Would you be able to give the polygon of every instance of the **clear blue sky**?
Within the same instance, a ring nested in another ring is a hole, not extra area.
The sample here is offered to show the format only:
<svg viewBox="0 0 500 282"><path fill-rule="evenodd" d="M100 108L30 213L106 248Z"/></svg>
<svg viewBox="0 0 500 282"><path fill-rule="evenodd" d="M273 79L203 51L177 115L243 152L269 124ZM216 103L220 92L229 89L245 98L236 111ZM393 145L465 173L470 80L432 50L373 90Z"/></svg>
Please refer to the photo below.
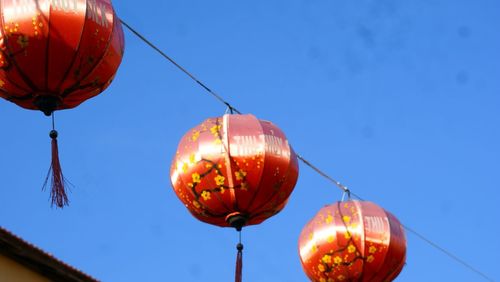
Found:
<svg viewBox="0 0 500 282"><path fill-rule="evenodd" d="M233 1L157 0L141 1L121 0L114 3L118 14L242 111L272 121L283 129L296 151L367 199L375 202L392 212L403 222L472 264L499 281L498 254L500 250L499 204L500 126L500 3L492 0L465 1L433 0L371 0L349 1L329 0ZM65 174L75 186L70 194L71 206L62 210L50 209L49 193L40 191L49 164L50 148L50 120L38 112L27 111L0 100L0 224L65 261L104 281L232 281L234 274L236 231L205 225L192 218L174 195L169 182L169 167L178 142L185 132L208 117L223 115L225 108L127 31L126 54L115 81L105 93L72 110L57 113L61 160ZM333 186L308 168L301 165L299 181L288 205L283 212L264 223L244 230L244 281L306 281L298 258L297 241L302 227L324 205L339 200L342 194ZM408 262L397 281L484 281L476 275L413 236L408 234Z"/></svg>

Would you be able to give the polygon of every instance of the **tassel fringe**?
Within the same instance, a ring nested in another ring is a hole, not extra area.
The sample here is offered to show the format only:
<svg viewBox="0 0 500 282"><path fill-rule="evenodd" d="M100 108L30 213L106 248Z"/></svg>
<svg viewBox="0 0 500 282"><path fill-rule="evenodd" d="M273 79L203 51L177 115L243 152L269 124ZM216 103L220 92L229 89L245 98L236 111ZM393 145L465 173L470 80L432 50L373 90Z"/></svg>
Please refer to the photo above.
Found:
<svg viewBox="0 0 500 282"><path fill-rule="evenodd" d="M52 152L52 158L51 165L49 169L48 173L43 186L43 190L45 190L50 178L51 194L51 206L57 205L55 207L62 208L70 203L69 202L65 188L66 181L63 175L59 159L57 138L58 134L54 129L50 132Z"/></svg>

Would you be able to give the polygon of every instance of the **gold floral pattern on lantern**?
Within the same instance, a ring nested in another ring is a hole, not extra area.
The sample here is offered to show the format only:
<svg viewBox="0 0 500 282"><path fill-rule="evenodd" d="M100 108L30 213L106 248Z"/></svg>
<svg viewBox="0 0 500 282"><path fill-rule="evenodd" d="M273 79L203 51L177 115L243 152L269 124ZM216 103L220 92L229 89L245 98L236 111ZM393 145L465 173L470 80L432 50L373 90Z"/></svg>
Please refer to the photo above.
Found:
<svg viewBox="0 0 500 282"><path fill-rule="evenodd" d="M190 164L195 164L196 162L196 158L195 154L191 154L189 157L189 160Z"/></svg>
<svg viewBox="0 0 500 282"><path fill-rule="evenodd" d="M211 198L211 193L210 191L206 191L206 190L202 192L201 195L205 201L210 200Z"/></svg>
<svg viewBox="0 0 500 282"><path fill-rule="evenodd" d="M212 161L208 159L199 158L195 153L190 153L186 161L178 160L176 167L179 172L187 173L190 168L198 167L202 162L206 170L201 173L193 172L187 185L195 195L195 200L191 202L195 208L205 210L206 213L206 208L204 204L197 199L201 199L206 202L212 199L213 193L218 193L223 196L227 189L240 189L245 192L248 188L248 183L243 182L233 187L226 186L226 178L222 170L223 164ZM203 189L199 194L196 188L204 182L206 177L214 174L213 178L214 188ZM209 130L215 141L221 141L220 136L221 125L213 125ZM199 139L202 134L207 130L207 126L202 126L199 131L195 129L189 139L190 141L194 142ZM235 178L240 181L244 181L246 178L247 172L242 169L235 172Z"/></svg>
<svg viewBox="0 0 500 282"><path fill-rule="evenodd" d="M29 37L27 36L21 35L20 37L19 35L17 42L23 50L24 49L29 45Z"/></svg>
<svg viewBox="0 0 500 282"><path fill-rule="evenodd" d="M298 174L298 163L295 155L281 130L268 122L263 122L250 115L226 115L218 118L210 118L187 132L179 144L171 170L171 178L175 193L196 218L206 222L221 226L228 226L227 217L237 213L242 213L248 218L247 225L257 224L279 212L284 206L296 182ZM198 203L199 207L194 205L194 200Z"/></svg>
<svg viewBox="0 0 500 282"><path fill-rule="evenodd" d="M193 135L191 136L191 140L194 142L196 142L198 139L200 135L200 131L196 131L198 130L194 131Z"/></svg>
<svg viewBox="0 0 500 282"><path fill-rule="evenodd" d="M225 181L225 177L221 175L218 175L214 178L216 185L220 186L224 185Z"/></svg>
<svg viewBox="0 0 500 282"><path fill-rule="evenodd" d="M193 173L192 175L192 179L193 183L199 183L201 182L201 178L199 174L197 173Z"/></svg>
<svg viewBox="0 0 500 282"><path fill-rule="evenodd" d="M332 262L332 258L331 255L327 255L329 254L325 255L324 255L322 259L322 262L325 263L330 263Z"/></svg>
<svg viewBox="0 0 500 282"><path fill-rule="evenodd" d="M245 178L247 174L248 173L243 170L241 168L240 170L235 172L236 179L240 181L245 179Z"/></svg>
<svg viewBox="0 0 500 282"><path fill-rule="evenodd" d="M201 206L199 202L195 200L192 202L195 207L199 209Z"/></svg>
<svg viewBox="0 0 500 282"><path fill-rule="evenodd" d="M397 219L373 203L353 201L347 201L324 207L306 226L303 230L299 242L299 251L302 264L306 273L311 280L316 282L327 281L358 281L362 282L375 281L392 281L399 273L404 264L400 262L405 259L406 247L406 241L404 237L404 231ZM386 255L390 248L394 259L388 260ZM390 233L396 228L400 228L396 234Z"/></svg>

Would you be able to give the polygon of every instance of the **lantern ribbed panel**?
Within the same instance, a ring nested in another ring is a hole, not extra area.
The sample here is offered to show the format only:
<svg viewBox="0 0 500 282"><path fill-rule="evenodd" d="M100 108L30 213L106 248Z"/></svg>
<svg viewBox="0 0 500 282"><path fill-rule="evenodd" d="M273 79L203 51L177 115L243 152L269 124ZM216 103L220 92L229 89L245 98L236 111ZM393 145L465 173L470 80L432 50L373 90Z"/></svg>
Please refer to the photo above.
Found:
<svg viewBox="0 0 500 282"><path fill-rule="evenodd" d="M296 155L288 143L282 131L270 122L259 120L252 115L227 115L217 118L209 118L186 134L181 141L171 167L171 180L175 193L193 215L201 221L220 226L230 226L227 220L231 215L238 214L244 216L247 220L245 225L257 224L282 210L297 181L298 173L298 165Z"/></svg>
<svg viewBox="0 0 500 282"><path fill-rule="evenodd" d="M406 241L403 228L398 220L393 215L371 202L357 201L347 201L332 204L321 209L316 215L303 229L299 241L299 252L303 268L308 277L313 281L323 282L334 281L391 281L397 277L404 265L406 257Z"/></svg>
<svg viewBox="0 0 500 282"><path fill-rule="evenodd" d="M0 24L0 96L27 109L39 109L35 102L39 96L54 96L58 102L56 110L71 108L100 93L109 86L121 62L124 50L124 37L121 24L109 0L54 0L26 1L0 0L1 19Z"/></svg>

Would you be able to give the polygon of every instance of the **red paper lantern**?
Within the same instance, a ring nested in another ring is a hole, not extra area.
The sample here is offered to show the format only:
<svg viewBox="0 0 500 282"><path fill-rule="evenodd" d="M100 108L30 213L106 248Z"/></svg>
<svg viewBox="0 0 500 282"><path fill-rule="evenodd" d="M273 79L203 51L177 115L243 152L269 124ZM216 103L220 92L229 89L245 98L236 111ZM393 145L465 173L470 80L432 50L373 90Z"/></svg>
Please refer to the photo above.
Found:
<svg viewBox="0 0 500 282"><path fill-rule="evenodd" d="M55 110L73 108L88 99L101 93L111 82L121 61L124 50L124 37L120 21L116 15L109 0L44 0L34 1L0 0L1 17L0 26L0 96L24 108L40 110L49 115Z"/></svg>
<svg viewBox="0 0 500 282"><path fill-rule="evenodd" d="M26 109L40 110L49 116L56 110L69 109L77 106L86 100L99 94L109 86L121 62L124 50L124 36L120 21L113 10L110 0L0 0L0 96ZM52 162L47 179L51 179L51 191L52 203L60 207L66 205L68 201L64 186L64 179L58 158L57 133L53 128L50 134L52 141Z"/></svg>
<svg viewBox="0 0 500 282"><path fill-rule="evenodd" d="M298 161L295 153L289 144L283 132L270 122L256 119L253 115L224 115L223 117L209 118L186 134L181 141L171 167L171 180L174 190L177 195L194 217L204 222L224 227L230 226L240 229L246 225L258 224L282 210L297 181L298 175Z"/></svg>
<svg viewBox="0 0 500 282"><path fill-rule="evenodd" d="M303 228L299 241L299 252L303 268L308 277L313 281L321 282L346 281L371 281L376 282L391 281L397 277L403 268L406 257L406 242L404 230L399 221L390 213L371 202L357 201L346 201L333 204L322 208L310 222Z"/></svg>

